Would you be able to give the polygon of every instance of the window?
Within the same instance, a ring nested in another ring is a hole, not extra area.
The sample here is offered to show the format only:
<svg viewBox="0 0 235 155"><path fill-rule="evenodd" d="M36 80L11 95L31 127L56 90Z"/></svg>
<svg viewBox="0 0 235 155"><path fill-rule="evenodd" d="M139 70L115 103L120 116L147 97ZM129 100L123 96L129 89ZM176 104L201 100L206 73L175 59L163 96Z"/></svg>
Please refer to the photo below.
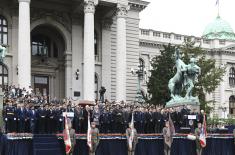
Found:
<svg viewBox="0 0 235 155"><path fill-rule="evenodd" d="M3 88L7 88L8 84L8 70L5 64L1 63L0 64L0 87Z"/></svg>
<svg viewBox="0 0 235 155"><path fill-rule="evenodd" d="M235 87L235 71L234 67L231 67L229 71L229 85L233 87L234 85Z"/></svg>
<svg viewBox="0 0 235 155"><path fill-rule="evenodd" d="M219 43L221 45L225 45L225 40L220 40Z"/></svg>
<svg viewBox="0 0 235 155"><path fill-rule="evenodd" d="M141 34L144 35L149 35L149 30L141 30Z"/></svg>
<svg viewBox="0 0 235 155"><path fill-rule="evenodd" d="M210 44L210 40L204 39L203 42L205 44Z"/></svg>
<svg viewBox="0 0 235 155"><path fill-rule="evenodd" d="M163 36L163 38L169 38L170 40L170 34L166 33L164 33Z"/></svg>
<svg viewBox="0 0 235 155"><path fill-rule="evenodd" d="M234 96L230 96L229 101L229 113L234 115L235 113L235 97Z"/></svg>
<svg viewBox="0 0 235 155"><path fill-rule="evenodd" d="M58 56L58 48L56 44L57 43L52 42L50 38L44 35L38 34L40 35L36 35L32 36L31 49L32 55L35 56L41 56L52 57L57 58Z"/></svg>
<svg viewBox="0 0 235 155"><path fill-rule="evenodd" d="M95 86L95 93L94 91L95 95L95 99L98 99L98 76L96 72L95 75L95 80L94 78L95 82L94 80Z"/></svg>
<svg viewBox="0 0 235 155"><path fill-rule="evenodd" d="M140 75L140 79L143 79L144 77L145 72L144 74L145 62L144 61L141 57L139 60L139 65Z"/></svg>
<svg viewBox="0 0 235 155"><path fill-rule="evenodd" d="M98 50L97 46L98 48L97 43L98 39L97 38L97 33L95 31L94 36L94 46L95 50L94 48L95 54L95 56L98 56Z"/></svg>
<svg viewBox="0 0 235 155"><path fill-rule="evenodd" d="M153 32L153 36L158 37L162 36L161 35L161 33L159 32L155 32L157 31Z"/></svg>
<svg viewBox="0 0 235 155"><path fill-rule="evenodd" d="M180 35L176 35L174 36L175 40L181 40L181 36Z"/></svg>
<svg viewBox="0 0 235 155"><path fill-rule="evenodd" d="M4 17L0 15L0 44L2 44L7 45L8 43L8 28L7 21Z"/></svg>

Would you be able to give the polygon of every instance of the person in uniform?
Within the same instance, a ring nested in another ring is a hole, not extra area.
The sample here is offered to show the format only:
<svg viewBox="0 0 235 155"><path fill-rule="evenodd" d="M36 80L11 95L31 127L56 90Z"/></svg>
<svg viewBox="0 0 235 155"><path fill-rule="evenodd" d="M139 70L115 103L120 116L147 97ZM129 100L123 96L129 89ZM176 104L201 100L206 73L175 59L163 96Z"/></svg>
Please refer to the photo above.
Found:
<svg viewBox="0 0 235 155"><path fill-rule="evenodd" d="M97 127L96 129L96 126L95 122L92 122L91 125L91 147L89 151L89 155L95 155L96 150L99 143L99 139L100 141L99 136L99 131Z"/></svg>
<svg viewBox="0 0 235 155"><path fill-rule="evenodd" d="M135 149L138 142L138 136L137 131L134 127L131 129L131 123L129 123L129 126L126 130L127 143L128 149L128 155L134 155L135 153ZM131 136L132 132L132 130L133 128L133 139L131 149L129 145L129 140Z"/></svg>
<svg viewBox="0 0 235 155"><path fill-rule="evenodd" d="M165 127L163 129L162 134L163 132L164 142L164 155L170 155L171 153L170 154L171 150L171 146L173 141L173 138L170 130L169 121L166 121L165 123Z"/></svg>
<svg viewBox="0 0 235 155"><path fill-rule="evenodd" d="M199 140L200 136L200 135L202 131L202 123L200 122L198 122L198 128L195 129L196 143L196 151L197 155L201 155L202 153L202 147L200 143L200 138Z"/></svg>
<svg viewBox="0 0 235 155"><path fill-rule="evenodd" d="M71 151L70 149L69 155L73 155L75 144L76 146L76 136L75 129L72 128L72 124L70 119L68 119L68 126L69 132L71 143Z"/></svg>
<svg viewBox="0 0 235 155"><path fill-rule="evenodd" d="M12 106L12 102L10 100L5 108L4 116L5 124L5 130L7 133L16 132L17 130L17 125L16 112L16 108Z"/></svg>

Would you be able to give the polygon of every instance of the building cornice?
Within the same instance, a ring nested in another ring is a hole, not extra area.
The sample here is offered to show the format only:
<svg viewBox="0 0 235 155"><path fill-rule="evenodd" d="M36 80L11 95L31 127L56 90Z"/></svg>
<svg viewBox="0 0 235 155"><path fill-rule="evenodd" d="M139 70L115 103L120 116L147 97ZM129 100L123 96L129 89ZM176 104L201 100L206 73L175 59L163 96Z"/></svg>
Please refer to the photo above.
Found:
<svg viewBox="0 0 235 155"><path fill-rule="evenodd" d="M149 2L145 1L137 0L139 1L135 0L129 0L129 2L130 10L134 10L140 12L146 8L148 6Z"/></svg>

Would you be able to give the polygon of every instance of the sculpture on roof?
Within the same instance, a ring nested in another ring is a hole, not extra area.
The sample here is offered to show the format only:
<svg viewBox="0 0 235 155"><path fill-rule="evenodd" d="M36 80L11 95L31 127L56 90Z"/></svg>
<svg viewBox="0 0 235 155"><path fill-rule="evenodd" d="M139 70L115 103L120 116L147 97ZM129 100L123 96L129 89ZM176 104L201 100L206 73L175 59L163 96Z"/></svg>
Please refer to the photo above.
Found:
<svg viewBox="0 0 235 155"><path fill-rule="evenodd" d="M198 76L200 75L201 71L200 67L196 65L196 60L195 58L191 58L190 60L190 64L186 64L181 60L181 56L179 50L180 49L176 49L175 54L175 66L177 70L175 75L174 76L174 77L169 80L168 87L170 91L171 95L171 99L168 103L167 101L167 106L174 104L176 105L178 104L182 104L184 105L189 103L191 104L192 102L199 103L198 98L199 97L193 97L192 94L193 89L195 84L198 80ZM183 97L181 96L183 91L186 91L186 95Z"/></svg>

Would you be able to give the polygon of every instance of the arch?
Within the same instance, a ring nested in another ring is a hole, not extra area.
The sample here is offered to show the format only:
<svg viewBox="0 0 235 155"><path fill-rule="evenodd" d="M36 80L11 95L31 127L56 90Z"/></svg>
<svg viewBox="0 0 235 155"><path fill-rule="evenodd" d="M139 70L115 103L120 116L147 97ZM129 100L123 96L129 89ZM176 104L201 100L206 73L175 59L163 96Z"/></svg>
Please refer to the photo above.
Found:
<svg viewBox="0 0 235 155"><path fill-rule="evenodd" d="M37 20L31 23L31 31L38 26L43 25L50 25L56 28L61 34L65 42L65 52L67 53L71 53L71 33L61 24L55 20L50 17L48 17L46 18Z"/></svg>
<svg viewBox="0 0 235 155"><path fill-rule="evenodd" d="M235 86L235 68L233 67L231 67L229 71L229 85L233 87Z"/></svg>
<svg viewBox="0 0 235 155"><path fill-rule="evenodd" d="M235 96L233 95L229 97L229 113L235 115Z"/></svg>

